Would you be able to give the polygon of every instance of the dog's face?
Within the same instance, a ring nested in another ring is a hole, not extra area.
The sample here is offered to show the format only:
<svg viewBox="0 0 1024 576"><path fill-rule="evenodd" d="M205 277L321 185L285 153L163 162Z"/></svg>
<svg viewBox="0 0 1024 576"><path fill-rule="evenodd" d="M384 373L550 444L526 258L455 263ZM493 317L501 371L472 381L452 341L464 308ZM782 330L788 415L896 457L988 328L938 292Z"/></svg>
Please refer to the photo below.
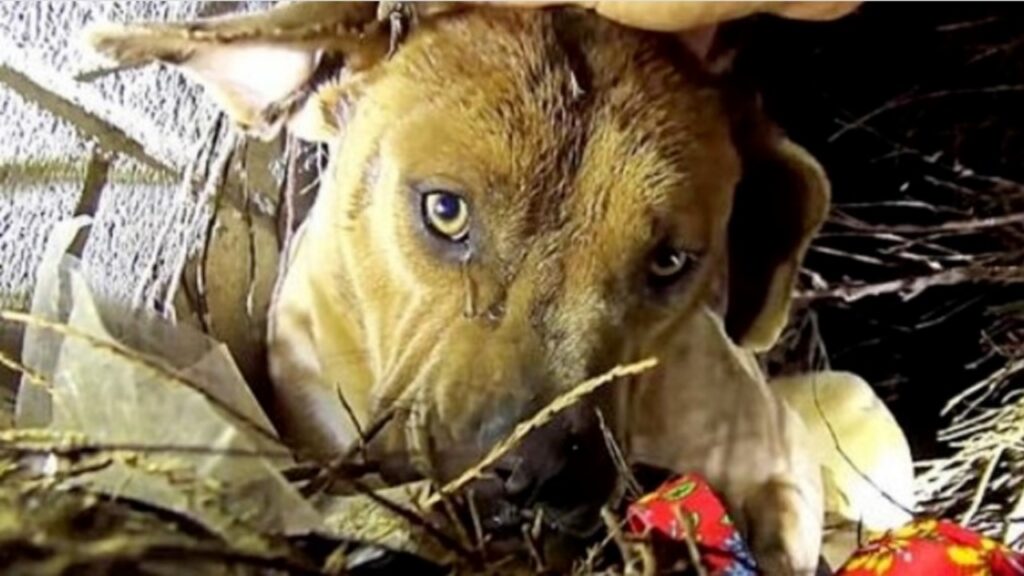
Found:
<svg viewBox="0 0 1024 576"><path fill-rule="evenodd" d="M317 244L322 253L324 279L349 287L344 309L325 312L358 316L382 404L422 387L431 408L432 436L441 441L490 443L507 434L512 425L573 385L622 361L658 329L675 321L707 293L710 280L721 264L732 192L740 177L740 164L721 101L693 60L675 46L615 27L587 15L567 13L531 14L502 11L452 18L415 33L354 97L309 234L330 229Z"/></svg>
<svg viewBox="0 0 1024 576"><path fill-rule="evenodd" d="M211 40L150 51L145 55L179 62L213 88L235 118L250 125L286 121L300 135L330 143L332 158L299 250L305 285L315 286L316 302L301 304L323 382L343 387L362 417L404 398L419 402L432 446L470 446L482 450L508 433L513 425L573 385L620 362L658 354L658 342L703 303L721 309L733 339L759 347L772 341L786 318L789 290L807 242L823 215L828 190L819 168L806 154L775 132L754 107L736 102L684 47L672 38L625 29L580 11L474 11L422 22L390 58L381 58L382 37L367 31L356 44L263 37L252 44ZM263 50L266 78L255 80L219 68L221 62L237 66L250 48ZM361 65L330 69L324 48L331 47ZM97 43L113 54L135 54L116 40ZM290 63L275 86L273 64ZM276 46L286 57L266 58ZM465 460L445 467L457 472Z"/></svg>

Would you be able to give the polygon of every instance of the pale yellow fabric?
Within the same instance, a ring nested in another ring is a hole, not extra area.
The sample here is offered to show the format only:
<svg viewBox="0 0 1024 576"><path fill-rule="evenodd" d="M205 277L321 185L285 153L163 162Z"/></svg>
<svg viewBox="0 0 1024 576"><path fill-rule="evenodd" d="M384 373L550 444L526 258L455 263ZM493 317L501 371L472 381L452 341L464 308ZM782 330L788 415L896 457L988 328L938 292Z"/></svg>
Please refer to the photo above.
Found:
<svg viewBox="0 0 1024 576"><path fill-rule="evenodd" d="M543 0L535 2L523 1L491 1L482 3L523 8L536 8L558 5L579 5L595 11L599 14L621 24L653 31L676 32L737 19L760 13L769 13L788 18L804 20L832 20L846 15L857 9L861 2L742 2L734 1L712 2L676 2Z"/></svg>
<svg viewBox="0 0 1024 576"><path fill-rule="evenodd" d="M827 530L823 552L832 565L841 564L857 546L857 534L896 528L911 520L910 510L916 506L913 488L913 464L908 442L901 428L891 413L867 382L853 374L842 372L819 372L778 379L771 382L771 390L797 412L810 433L811 449L821 462L826 512L831 530Z"/></svg>

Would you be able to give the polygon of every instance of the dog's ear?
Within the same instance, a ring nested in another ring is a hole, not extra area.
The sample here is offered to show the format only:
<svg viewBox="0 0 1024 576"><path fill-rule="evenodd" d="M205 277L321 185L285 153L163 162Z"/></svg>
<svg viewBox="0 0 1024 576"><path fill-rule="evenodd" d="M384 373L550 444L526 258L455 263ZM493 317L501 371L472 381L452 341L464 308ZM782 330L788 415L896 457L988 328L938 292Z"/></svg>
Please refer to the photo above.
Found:
<svg viewBox="0 0 1024 576"><path fill-rule="evenodd" d="M757 127L745 126L746 134L737 138L743 161L743 175L736 189L728 231L728 294L725 318L726 330L735 343L758 352L772 346L787 322L792 293L803 258L811 241L827 215L830 193L829 182L820 164L804 149L787 138L774 126L762 121Z"/></svg>
<svg viewBox="0 0 1024 576"><path fill-rule="evenodd" d="M744 22L732 22L722 25L713 24L678 34L677 38L701 63L705 71L723 83L732 112L733 137L742 158L743 173L735 192L728 228L728 260L724 320L727 333L736 344L753 351L764 351L772 346L787 323L792 293L803 258L812 239L827 216L831 187L822 167L807 151L787 138L778 128L766 119L756 98L750 98L751 91L736 68L738 54L746 36Z"/></svg>
<svg viewBox="0 0 1024 576"><path fill-rule="evenodd" d="M386 57L389 48L390 32L388 23L379 19L376 2L296 2L282 4L264 12L207 19L190 22L92 26L85 32L84 40L91 48L122 66L136 66L156 61L172 65L205 87L216 102L238 126L269 140L285 125L299 138L322 142L338 130L336 109L345 92L336 80L343 68L347 73L365 71Z"/></svg>

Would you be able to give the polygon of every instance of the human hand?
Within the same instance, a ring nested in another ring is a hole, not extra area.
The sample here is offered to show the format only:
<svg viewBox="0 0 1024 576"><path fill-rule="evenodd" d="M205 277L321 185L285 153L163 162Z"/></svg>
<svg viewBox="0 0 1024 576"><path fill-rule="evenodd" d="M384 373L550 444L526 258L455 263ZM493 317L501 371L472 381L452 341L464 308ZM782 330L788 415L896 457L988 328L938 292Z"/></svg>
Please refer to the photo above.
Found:
<svg viewBox="0 0 1024 576"><path fill-rule="evenodd" d="M811 1L797 2L691 1L669 2L578 0L541 0L535 1L513 0L483 0L470 3L520 8L540 8L552 6L574 5L589 9L604 17L623 25L659 32L678 32L720 23L762 13L773 14L781 17L802 20L834 20L852 12L862 4L858 1L842 2Z"/></svg>

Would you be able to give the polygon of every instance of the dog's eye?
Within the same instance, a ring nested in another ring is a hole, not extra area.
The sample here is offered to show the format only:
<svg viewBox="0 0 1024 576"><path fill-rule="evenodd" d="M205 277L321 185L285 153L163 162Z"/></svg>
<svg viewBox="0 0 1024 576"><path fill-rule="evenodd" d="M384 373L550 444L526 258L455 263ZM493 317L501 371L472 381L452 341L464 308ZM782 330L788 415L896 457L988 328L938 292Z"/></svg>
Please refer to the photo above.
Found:
<svg viewBox="0 0 1024 576"><path fill-rule="evenodd" d="M688 270L691 259L684 251L677 249L666 243L662 243L652 253L648 268L651 284L656 287L663 287L677 280Z"/></svg>
<svg viewBox="0 0 1024 576"><path fill-rule="evenodd" d="M464 199L456 194L444 191L432 191L423 195L422 210L424 221L429 229L443 238L453 242L461 242L468 237L470 220L468 205Z"/></svg>

